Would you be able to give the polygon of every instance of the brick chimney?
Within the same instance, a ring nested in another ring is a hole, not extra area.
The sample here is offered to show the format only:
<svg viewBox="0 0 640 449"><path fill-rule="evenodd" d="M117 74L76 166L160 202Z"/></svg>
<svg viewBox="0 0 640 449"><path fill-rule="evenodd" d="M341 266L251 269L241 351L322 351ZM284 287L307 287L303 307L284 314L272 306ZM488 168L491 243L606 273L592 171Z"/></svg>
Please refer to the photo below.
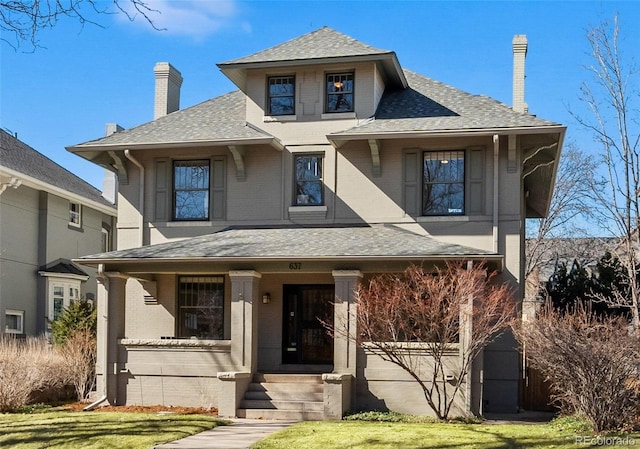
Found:
<svg viewBox="0 0 640 449"><path fill-rule="evenodd" d="M183 80L180 72L167 62L159 62L154 66L155 82L155 93L154 116L154 120L158 118L179 110L180 96L180 88Z"/></svg>
<svg viewBox="0 0 640 449"><path fill-rule="evenodd" d="M526 35L515 35L512 42L513 50L513 100L512 107L514 111L522 113L528 112L528 105L524 102L525 72L525 61L528 47Z"/></svg>

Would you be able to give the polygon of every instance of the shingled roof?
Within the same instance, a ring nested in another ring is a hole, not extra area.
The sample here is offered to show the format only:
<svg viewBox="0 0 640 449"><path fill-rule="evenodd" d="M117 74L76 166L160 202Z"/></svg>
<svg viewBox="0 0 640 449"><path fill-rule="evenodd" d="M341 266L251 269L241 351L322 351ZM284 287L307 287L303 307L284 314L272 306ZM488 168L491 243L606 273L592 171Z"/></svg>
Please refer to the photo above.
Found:
<svg viewBox="0 0 640 449"><path fill-rule="evenodd" d="M289 66L312 64L351 63L365 60L376 63L388 86L406 87L406 81L395 52L376 48L366 44L351 37L325 26L319 29L275 46L244 57L217 64L221 71L242 90L246 90L246 70L250 68L284 67Z"/></svg>
<svg viewBox="0 0 640 449"><path fill-rule="evenodd" d="M319 29L275 46L250 55L218 64L221 67L238 64L249 64L271 62L296 61L313 59L340 58L356 56L365 56L393 54L394 52L373 47L344 34L325 26Z"/></svg>
<svg viewBox="0 0 640 449"><path fill-rule="evenodd" d="M78 260L83 263L100 263L111 260L120 262L130 260L199 260L206 259L231 260L254 259L351 259L400 258L404 259L459 258L500 259L499 255L490 252L443 242L391 226L375 226L371 227L313 228L229 229L214 233L188 239L93 255L85 256Z"/></svg>
<svg viewBox="0 0 640 449"><path fill-rule="evenodd" d="M246 122L246 98L242 90L246 82L246 68L281 66L299 64L303 60L313 64L364 59L379 63L389 82L374 116L349 129L331 133L326 137L335 143L347 140L394 137L400 134L407 137L414 133L418 136L472 132L500 132L511 129L546 128L562 133L563 126L527 113L517 112L507 105L485 96L474 95L400 67L394 52L373 47L327 27L317 30L254 54L218 64L222 71L238 85L241 90L228 93L133 128L91 141L68 147L70 151L78 153L99 164L102 159L99 153L105 150L141 149L180 146L267 144L281 149L281 142L277 138L254 125Z"/></svg>
<svg viewBox="0 0 640 449"><path fill-rule="evenodd" d="M120 147L143 146L159 146L169 144L196 144L208 142L224 142L228 144L234 141L253 141L267 143L274 141L275 137L247 124L245 114L245 95L239 91L234 91L214 98L191 107L180 110L139 126L112 134L106 137L69 147L68 150L77 151L99 147L110 147L116 149Z"/></svg>
<svg viewBox="0 0 640 449"><path fill-rule="evenodd" d="M330 138L340 136L385 133L459 131L486 129L561 126L556 123L538 118L529 114L516 112L509 106L489 97L471 94L408 70L404 70L409 85L407 89L387 91L383 96L373 119L345 131L331 134Z"/></svg>
<svg viewBox="0 0 640 449"><path fill-rule="evenodd" d="M85 181L5 131L0 129L0 170L4 168L16 173L21 174L45 184L63 190L112 209L114 205L103 198L100 191Z"/></svg>

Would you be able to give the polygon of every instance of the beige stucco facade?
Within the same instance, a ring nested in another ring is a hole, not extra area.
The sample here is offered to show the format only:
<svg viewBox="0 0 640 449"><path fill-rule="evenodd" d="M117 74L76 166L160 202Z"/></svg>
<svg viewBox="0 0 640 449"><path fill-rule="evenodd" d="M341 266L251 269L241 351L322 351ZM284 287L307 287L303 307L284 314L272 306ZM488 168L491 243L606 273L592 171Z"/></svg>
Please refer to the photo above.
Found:
<svg viewBox="0 0 640 449"><path fill-rule="evenodd" d="M200 257L179 248L205 236L228 235L227 229L325 229L355 226L390 226L443 245L459 245L470 250L469 260L487 259L501 271L500 280L513 286L519 300L522 296L524 219L529 215L543 213L552 184L565 127L545 124L522 126L506 123L494 126L410 131L392 128L373 132L345 131L372 124L390 91L410 88L393 54L343 56L330 60L310 57L305 61L234 61L219 66L241 89L243 126L259 131L264 138L221 137L204 140L136 140L137 131L69 148L74 152L117 171L121 179L118 200L118 249L116 253L86 258L82 261L102 271L98 300L106 318L100 322L99 389L110 403L216 406L224 414L235 417L253 377L267 373L322 373L325 417L339 417L346 409L383 408L410 413L431 414L420 389L405 372L343 335L334 335L331 359L320 363L293 363L285 343L290 310L286 297L299 286L329 286L332 292L332 312L335 322L353 324L355 287L379 273L402 271L410 262L427 266L467 258L443 253L411 257L381 256L374 245L368 254L356 256L268 255L257 242L232 244ZM459 414L518 410L519 356L513 340L507 336L486 348L467 379L454 409ZM179 279L186 276L216 276L223 280L221 340L179 339ZM464 211L434 217L423 212L423 158L426 153L455 151L464 156ZM204 220L176 220L173 215L175 188L171 177L175 161L203 160L210 169L209 212ZM302 154L322 158L322 203L310 205L297 203L295 157ZM353 110L339 113L326 112L326 74L345 71L354 76ZM274 76L295 78L294 113L277 116L267 114L268 80ZM169 132L182 110L139 128ZM452 350L446 362L454 372L459 364L459 351ZM240 248L250 250L253 243L255 253L239 255ZM446 117L463 117L463 112L449 111ZM395 120L401 125L411 106ZM515 114L505 105L501 113Z"/></svg>

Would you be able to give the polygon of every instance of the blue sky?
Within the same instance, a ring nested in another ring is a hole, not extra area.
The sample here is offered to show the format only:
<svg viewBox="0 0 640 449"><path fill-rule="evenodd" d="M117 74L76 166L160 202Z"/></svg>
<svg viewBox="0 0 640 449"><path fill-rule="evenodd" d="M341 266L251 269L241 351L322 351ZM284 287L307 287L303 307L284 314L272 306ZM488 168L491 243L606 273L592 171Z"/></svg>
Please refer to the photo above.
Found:
<svg viewBox="0 0 640 449"><path fill-rule="evenodd" d="M580 83L588 77L583 66L589 62L586 32L591 26L618 13L624 38L623 46L628 58L640 55L640 1L446 1L314 1L156 0L148 2L163 14L151 14L157 26L165 31L155 31L141 17L130 23L123 15L94 16L103 27L80 24L72 19L61 20L55 28L42 32L39 37L42 48L21 47L15 50L5 43L0 43L0 127L18 134L18 138L99 188L102 182L102 169L66 151L65 147L104 136L105 123L117 123L127 129L153 119L153 67L157 61L169 61L183 73L181 108L187 107L235 89L234 85L220 73L215 64L253 53L312 31L326 25L375 47L395 51L404 67L471 93L486 95L511 105L512 52L511 43L514 34L526 34L529 42L525 95L531 114L569 126L567 140L577 142L586 152L595 148L585 130L579 128L568 112L569 107L579 110L581 106L578 100Z"/></svg>

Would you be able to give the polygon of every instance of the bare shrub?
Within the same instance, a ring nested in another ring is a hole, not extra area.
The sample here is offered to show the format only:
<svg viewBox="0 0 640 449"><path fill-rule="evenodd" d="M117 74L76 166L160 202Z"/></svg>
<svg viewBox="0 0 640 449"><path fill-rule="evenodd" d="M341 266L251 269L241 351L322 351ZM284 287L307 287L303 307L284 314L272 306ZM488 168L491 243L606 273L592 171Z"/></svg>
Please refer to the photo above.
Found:
<svg viewBox="0 0 640 449"><path fill-rule="evenodd" d="M579 305L567 311L555 310L549 302L541 311L536 320L520 324L514 331L530 364L542 372L550 383L552 395L563 413L580 415L588 419L597 432L638 426L638 414L640 410L640 389L637 384L640 373L640 338L631 332L629 322L622 318L597 316L584 306Z"/></svg>
<svg viewBox="0 0 640 449"><path fill-rule="evenodd" d="M60 352L64 358L64 372L66 381L73 385L79 401L86 401L95 384L95 366L97 354L96 337L91 329L79 329L69 336L63 345L59 347Z"/></svg>
<svg viewBox="0 0 640 449"><path fill-rule="evenodd" d="M0 412L12 411L21 406L28 404L33 396L48 389L60 388L64 387L64 371L63 356L42 337L29 337L24 340L19 340L9 336L0 336Z"/></svg>
<svg viewBox="0 0 640 449"><path fill-rule="evenodd" d="M490 274L482 264L470 265L453 262L429 272L412 264L402 273L382 274L359 286L355 295L357 335L350 335L359 345L405 370L421 387L427 403L439 419L447 419L458 395L467 382L473 361L483 348L509 326L514 314L514 306L511 290L507 285L495 282L494 274ZM337 323L333 331L338 334L348 332L343 324Z"/></svg>

